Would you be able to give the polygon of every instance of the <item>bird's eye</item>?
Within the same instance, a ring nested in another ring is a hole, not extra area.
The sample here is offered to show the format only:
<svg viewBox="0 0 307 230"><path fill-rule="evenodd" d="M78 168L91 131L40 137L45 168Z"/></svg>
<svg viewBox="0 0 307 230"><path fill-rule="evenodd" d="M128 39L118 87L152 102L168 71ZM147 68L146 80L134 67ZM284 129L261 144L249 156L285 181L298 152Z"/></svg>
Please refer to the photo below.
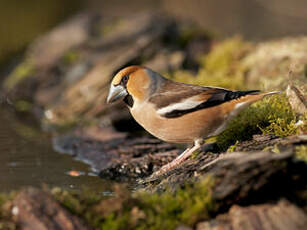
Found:
<svg viewBox="0 0 307 230"><path fill-rule="evenodd" d="M129 77L130 76L126 75L122 78L122 84L125 85L127 84Z"/></svg>

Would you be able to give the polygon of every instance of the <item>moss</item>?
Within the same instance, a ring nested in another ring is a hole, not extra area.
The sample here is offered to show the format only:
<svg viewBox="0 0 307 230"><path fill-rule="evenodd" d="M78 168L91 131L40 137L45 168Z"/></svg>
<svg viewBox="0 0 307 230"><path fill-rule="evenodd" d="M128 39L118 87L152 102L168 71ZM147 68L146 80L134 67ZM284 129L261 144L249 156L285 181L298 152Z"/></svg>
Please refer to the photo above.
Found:
<svg viewBox="0 0 307 230"><path fill-rule="evenodd" d="M85 217L89 221L91 217L91 213L89 211L92 207L94 205L101 200L102 196L90 190L84 189L80 192L74 191L63 190L59 188L54 188L51 192L60 203L68 209L68 210L74 214L81 216L81 215Z"/></svg>
<svg viewBox="0 0 307 230"><path fill-rule="evenodd" d="M250 106L242 112L228 124L227 129L221 134L217 138L217 144L221 150L225 150L231 145L232 145L238 141L247 140L251 138L254 134L271 134L282 137L298 133L299 131L299 127L295 125L297 119L285 95L275 95L266 98Z"/></svg>
<svg viewBox="0 0 307 230"><path fill-rule="evenodd" d="M239 143L239 141L236 141L235 144L232 145L228 147L229 148L225 151L228 152L234 152L236 148Z"/></svg>
<svg viewBox="0 0 307 230"><path fill-rule="evenodd" d="M194 152L193 152L189 159L196 159L197 157L201 152L201 150L199 150Z"/></svg>
<svg viewBox="0 0 307 230"><path fill-rule="evenodd" d="M180 223L186 224L190 226L196 223L197 220L201 219L205 219L209 217L211 211L215 210L215 205L212 199L211 192L211 188L215 182L209 176L207 178L193 186L189 186L176 192L175 194L165 193L160 195L156 194L152 195L147 194L143 194L142 198L143 200L143 207L146 214L146 218L145 229L173 229Z"/></svg>
<svg viewBox="0 0 307 230"><path fill-rule="evenodd" d="M211 193L211 189L214 184L214 180L210 176L195 184L178 190L174 195L168 192L161 194L150 194L145 192L132 194L121 187L115 188L115 195L107 199L90 191L77 192L71 191L64 191L61 189L54 189L52 192L58 201L71 212L86 220L92 227L100 229L153 229L174 229L181 223L193 226L198 220L209 218L211 212L215 211L216 206L212 199Z"/></svg>
<svg viewBox="0 0 307 230"><path fill-rule="evenodd" d="M35 72L35 68L33 64L30 60L25 60L25 61L18 65L12 73L8 76L4 82L4 89L5 87L8 91L9 90L13 88L21 81L27 77L28 77L34 74Z"/></svg>
<svg viewBox="0 0 307 230"><path fill-rule="evenodd" d="M278 144L273 145L275 146L268 146L266 147L261 151L266 152L270 152L279 154L280 153L280 149L278 148Z"/></svg>
<svg viewBox="0 0 307 230"><path fill-rule="evenodd" d="M213 47L212 51L207 55L205 55L201 58L200 63L201 67L197 75L193 76L191 72L185 71L176 71L170 75L168 75L171 79L182 82L207 86L215 86L228 88L233 89L242 89L246 88L244 84L244 76L245 70L240 63L241 60L244 56L251 48L251 44L243 42L238 36L233 38L229 39L222 42Z"/></svg>
<svg viewBox="0 0 307 230"><path fill-rule="evenodd" d="M307 163L307 146L305 145L299 145L301 146L297 146L296 149L296 158L303 161Z"/></svg>
<svg viewBox="0 0 307 230"><path fill-rule="evenodd" d="M276 136L283 137L290 136L288 135L296 134L298 133L298 129L296 125L296 121L295 119L291 120L286 119L277 117L276 119L272 118L271 120L270 118L270 125L264 128L259 128L261 129L263 134L272 134Z"/></svg>
<svg viewBox="0 0 307 230"><path fill-rule="evenodd" d="M289 102L285 95L282 95L278 96L274 96L267 101L269 105L269 110L267 116L267 120L268 118L269 125L265 127L259 127L261 130L263 134L272 134L276 136L283 137L285 137L291 135L296 134L299 132L299 128L296 124L297 122L297 118L295 112L293 111ZM265 100L264 103L266 102Z"/></svg>

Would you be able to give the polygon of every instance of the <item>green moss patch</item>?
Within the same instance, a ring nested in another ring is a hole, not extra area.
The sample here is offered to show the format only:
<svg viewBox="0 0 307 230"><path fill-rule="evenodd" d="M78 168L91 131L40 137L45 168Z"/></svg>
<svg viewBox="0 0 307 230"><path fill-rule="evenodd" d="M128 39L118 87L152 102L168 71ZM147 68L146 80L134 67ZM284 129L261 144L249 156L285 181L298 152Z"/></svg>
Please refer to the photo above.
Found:
<svg viewBox="0 0 307 230"><path fill-rule="evenodd" d="M239 37L235 37L221 42L214 46L209 54L202 57L200 61L200 70L196 76L189 72L180 70L168 75L172 79L176 81L183 82L200 85L209 86L214 86L223 87L231 89L245 89L246 87L244 84L244 76L245 70L240 63L242 59L252 47L252 45L248 43L242 41Z"/></svg>
<svg viewBox="0 0 307 230"><path fill-rule="evenodd" d="M208 177L197 183L179 190L174 194L167 192L160 194L149 194L144 192L131 195L130 191L126 191L120 187L115 188L115 196L106 199L97 194L89 191L83 192L70 192L59 189L54 189L53 194L59 202L71 212L86 220L88 224L98 229L106 229L110 230L121 229L136 229L140 230L151 229L175 229L180 223L192 226L201 220L210 218L210 213L216 210L216 206L212 198L212 193L211 189L215 183L212 178Z"/></svg>
<svg viewBox="0 0 307 230"><path fill-rule="evenodd" d="M229 146L234 145L237 141L241 141L251 139L254 134L272 134L276 136L283 137L295 134L299 132L300 128L296 126L297 118L290 105L285 95L275 95L266 98L250 106L239 114L236 118L229 123L227 129L221 134L217 138L217 144L221 150L226 150Z"/></svg>

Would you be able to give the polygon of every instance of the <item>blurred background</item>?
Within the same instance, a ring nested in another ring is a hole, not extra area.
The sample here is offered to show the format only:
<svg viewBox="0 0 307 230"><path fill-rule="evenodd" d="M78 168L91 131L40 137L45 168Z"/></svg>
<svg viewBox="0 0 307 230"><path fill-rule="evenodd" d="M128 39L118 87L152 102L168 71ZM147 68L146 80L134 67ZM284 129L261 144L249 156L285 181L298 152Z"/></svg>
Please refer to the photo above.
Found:
<svg viewBox="0 0 307 230"><path fill-rule="evenodd" d="M256 41L283 36L287 36L303 34L307 33L307 1L303 0L273 0L269 1L261 0L230 0L226 1L216 0L132 0L128 1L120 0L29 0L25 1L15 0L1 0L0 15L0 63L2 66L14 55L22 51L31 41L75 12L91 10L102 12L105 17L117 17L124 16L145 10L150 11L154 11L161 10L179 19L189 20L214 33L217 37L221 38L237 34L241 34L245 39Z"/></svg>
<svg viewBox="0 0 307 230"><path fill-rule="evenodd" d="M307 0L248 0L122 0L0 0L0 161L3 165L0 169L0 191L7 191L28 185L39 186L43 183L73 189L77 189L84 185L107 192L108 182L100 180L96 175L112 158L105 157L107 162L100 161L101 150L92 149L94 145L88 148L95 153L92 162L99 163L91 167L79 161L90 162L87 158L77 156L78 162L68 155L61 155L57 152L76 154L75 150L79 151L81 140L88 138L102 141L106 137L115 137L114 132L129 132L136 136L142 132L123 105L106 105L106 98L111 77L122 67L133 64L145 65L166 76L178 81L236 89L248 89L277 90L283 89L288 85L289 68L295 65L299 68L293 69L292 80L299 86L304 86L307 78L307 38L299 35L307 35ZM64 138L62 142L55 142L53 137L77 127L77 132L73 133L73 138ZM251 136L259 131L258 126L253 125L257 130L248 129ZM227 144L234 144L237 137L233 137ZM242 137L246 138L246 133L242 131ZM79 132L85 135L79 138ZM105 185L107 189L101 189ZM292 36L296 37L283 39Z"/></svg>

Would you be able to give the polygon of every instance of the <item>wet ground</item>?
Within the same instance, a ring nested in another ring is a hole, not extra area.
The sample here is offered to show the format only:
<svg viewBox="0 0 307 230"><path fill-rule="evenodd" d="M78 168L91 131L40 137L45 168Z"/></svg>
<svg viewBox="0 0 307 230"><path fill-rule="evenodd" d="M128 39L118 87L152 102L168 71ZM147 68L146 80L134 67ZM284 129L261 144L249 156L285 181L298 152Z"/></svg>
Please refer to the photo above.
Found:
<svg viewBox="0 0 307 230"><path fill-rule="evenodd" d="M39 187L44 184L53 187L55 186L70 189L80 189L84 186L94 190L101 190L102 193L108 193L108 189L111 185L110 182L104 181L91 172L89 166L84 163L74 160L71 156L57 153L53 151L51 144L51 135L43 132L38 128L32 127L17 119L16 116L5 108L0 107L0 160L1 164L0 171L0 192L8 191L26 186L32 186ZM69 176L70 171L74 174L80 174L80 176Z"/></svg>

